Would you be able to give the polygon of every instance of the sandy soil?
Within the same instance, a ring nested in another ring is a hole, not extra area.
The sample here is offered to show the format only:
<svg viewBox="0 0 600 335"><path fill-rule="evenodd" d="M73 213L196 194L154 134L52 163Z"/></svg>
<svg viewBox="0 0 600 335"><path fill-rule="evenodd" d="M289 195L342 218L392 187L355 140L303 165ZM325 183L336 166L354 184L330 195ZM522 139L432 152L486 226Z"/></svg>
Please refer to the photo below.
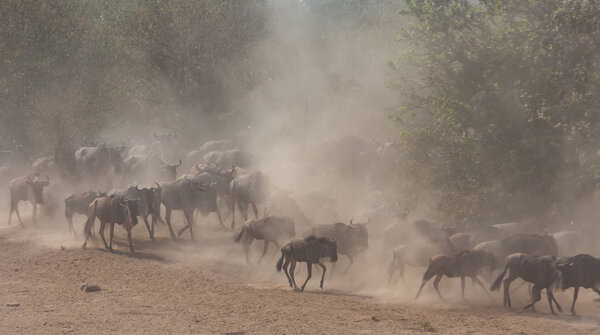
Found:
<svg viewBox="0 0 600 335"><path fill-rule="evenodd" d="M168 240L165 227L158 227L159 239L150 243L142 224L134 229L136 253L129 254L122 228L116 227L116 251L112 253L103 250L94 242L85 250L80 249L81 241L66 234L66 226L41 223L40 227L25 228L0 226L0 334L26 333L77 334L112 333L305 334L408 334L432 332L442 334L600 334L600 305L592 301L597 297L589 292L581 292L577 307L581 316L550 315L544 295L535 312L519 310L526 300L526 293L513 295L513 310L507 311L502 308L499 293L489 297L467 285L468 300L464 303L457 294L458 286L455 280L443 279L442 291L449 301L442 304L428 285L423 300L417 303L411 300L418 284L419 269L413 279L401 280L391 286L385 283L385 265L368 267L360 263L344 277L339 270L325 280L325 291L318 290L319 270L315 270L304 294L289 289L284 274L275 272L276 250L271 250L267 259L259 266L246 266L240 249L232 243L233 233L219 230L215 225L200 227L197 242L190 242L188 235L175 242ZM568 310L572 290L557 293L560 303ZM100 286L101 291L86 293L79 289L84 284ZM305 278L306 272L303 268L296 276L301 280ZM260 248L257 244L253 260Z"/></svg>

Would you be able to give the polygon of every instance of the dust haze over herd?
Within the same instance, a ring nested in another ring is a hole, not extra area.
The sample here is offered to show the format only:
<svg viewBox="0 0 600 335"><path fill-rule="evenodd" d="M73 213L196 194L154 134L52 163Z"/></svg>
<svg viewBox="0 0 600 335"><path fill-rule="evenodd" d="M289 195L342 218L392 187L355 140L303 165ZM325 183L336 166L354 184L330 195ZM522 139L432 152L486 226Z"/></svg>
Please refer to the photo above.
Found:
<svg viewBox="0 0 600 335"><path fill-rule="evenodd" d="M600 168L600 79L599 8L588 1L406 1L384 0L350 1L256 1L236 2L55 1L8 1L0 5L0 50L4 50L0 67L0 183L7 191L0 193L0 232L11 243L26 243L26 248L79 249L85 244L88 252L110 246L120 258L131 250L143 260L160 259L218 272L210 274L269 292L302 285L307 277L306 261L314 266L305 291L343 295L372 298L384 308L396 304L481 308L498 316L512 279L520 277L534 285L513 284L508 301L516 311L537 298L541 314L551 312L553 292L567 316L573 298L571 288L580 286L577 312L585 317L564 320L598 329L594 291L600 279L600 267L594 258L572 257L580 253L598 257L598 179ZM423 318L416 327L425 332L432 326ZM11 282L8 271L1 279Z"/></svg>

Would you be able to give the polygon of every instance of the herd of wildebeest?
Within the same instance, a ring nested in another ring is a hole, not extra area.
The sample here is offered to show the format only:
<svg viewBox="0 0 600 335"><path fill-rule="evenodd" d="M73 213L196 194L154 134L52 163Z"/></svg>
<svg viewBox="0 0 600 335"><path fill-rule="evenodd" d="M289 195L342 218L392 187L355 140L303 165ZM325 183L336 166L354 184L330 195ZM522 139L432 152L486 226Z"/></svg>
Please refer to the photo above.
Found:
<svg viewBox="0 0 600 335"><path fill-rule="evenodd" d="M55 207L61 207L56 200L62 189L64 197L64 213L69 231L77 237L73 222L74 214L86 215L83 231L83 249L90 239L96 239L94 229L96 218L100 221L98 232L105 247L112 251L114 224L122 225L126 229L130 251L135 252L130 232L142 217L150 239L155 241L155 223L166 224L172 238L176 239L188 230L193 241L196 215L204 217L214 213L223 230L235 230L234 242L242 245L248 264L251 243L255 240L265 241L259 263L272 243L280 248L281 256L276 265L277 272L283 269L291 288L297 289L294 273L298 262L307 263L308 276L299 289L303 291L312 274L312 264L321 267L320 287L323 288L327 262L336 262L339 254L347 257L349 264L341 275L345 275L356 259L368 250L370 237L377 242L375 248L392 259L387 274L391 284L398 272L402 277L406 267L426 267L416 299L431 278L438 297L443 298L437 286L443 277L460 278L463 300L466 277L488 294L488 290L480 278L494 279L489 290L496 290L503 284L505 306L511 307L509 286L517 278L530 283L531 303L524 308L533 308L544 288L553 314L553 304L562 311L553 294L556 288L574 288L571 312L575 315L575 303L580 287L590 288L600 295L600 260L586 253L595 253L595 230L566 225L550 226L541 219L534 218L520 222L473 226L466 231L421 220L410 220L407 210L392 210L386 220L376 214L377 208L363 214L361 222L314 222L293 196L275 186L265 174L255 167L256 156L243 148L243 143L235 140L219 140L209 141L180 158L173 158L178 152L168 145L178 136L173 133L155 134L155 142L130 146L101 143L74 148L59 148L51 155L33 160L28 168L8 164L0 165L0 182L8 183L10 202L8 224L12 224L13 212L23 227L18 205L22 200L33 204L32 223L36 223L38 204L50 214ZM343 151L339 173L352 176L367 161L388 159L390 144L373 143L373 150L369 149L369 141L353 138L333 149L338 153ZM332 207L335 201L317 192L313 192L306 197L322 207ZM173 211L182 211L185 224L175 233L171 219ZM235 226L236 209L240 214L242 224L238 231ZM103 232L108 224L110 233L108 243ZM247 219L250 206L255 219ZM188 168L188 173L177 173L178 169ZM379 217L372 222L369 213ZM230 217L231 226L223 224ZM78 190L68 195L65 190ZM355 148L356 155L349 154Z"/></svg>

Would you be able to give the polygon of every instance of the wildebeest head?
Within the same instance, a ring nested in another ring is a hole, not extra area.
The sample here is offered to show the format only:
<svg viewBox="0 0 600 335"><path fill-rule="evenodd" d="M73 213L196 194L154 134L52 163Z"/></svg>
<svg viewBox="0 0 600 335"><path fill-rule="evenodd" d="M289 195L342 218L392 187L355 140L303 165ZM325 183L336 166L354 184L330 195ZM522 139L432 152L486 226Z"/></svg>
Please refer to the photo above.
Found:
<svg viewBox="0 0 600 335"><path fill-rule="evenodd" d="M132 225L137 225L138 221L137 217L138 213L137 208L137 202L141 199L135 199L131 200L124 200L125 203L127 207L129 216L129 219Z"/></svg>
<svg viewBox="0 0 600 335"><path fill-rule="evenodd" d="M367 226L371 220L369 216L367 223L353 223L353 219L351 219L349 224L349 228L346 232L345 239L347 244L357 249L358 253L364 251L368 249L368 233Z"/></svg>
<svg viewBox="0 0 600 335"><path fill-rule="evenodd" d="M166 180L167 180L171 181L176 179L177 175L177 170L176 172L177 167L181 166L183 162L179 159L177 164L175 164L171 165L163 162L160 166L160 167L163 171L165 175Z"/></svg>
<svg viewBox="0 0 600 335"><path fill-rule="evenodd" d="M104 143L99 146L100 150L104 152L106 159L114 168L116 172L120 171L122 165L123 157L126 152L126 147L124 143L121 143L121 146L113 147L109 147Z"/></svg>
<svg viewBox="0 0 600 335"><path fill-rule="evenodd" d="M38 175L31 175L27 178L26 182L36 204L43 204L44 200L43 192L43 188L49 185L49 177L44 174L44 179L40 179Z"/></svg>

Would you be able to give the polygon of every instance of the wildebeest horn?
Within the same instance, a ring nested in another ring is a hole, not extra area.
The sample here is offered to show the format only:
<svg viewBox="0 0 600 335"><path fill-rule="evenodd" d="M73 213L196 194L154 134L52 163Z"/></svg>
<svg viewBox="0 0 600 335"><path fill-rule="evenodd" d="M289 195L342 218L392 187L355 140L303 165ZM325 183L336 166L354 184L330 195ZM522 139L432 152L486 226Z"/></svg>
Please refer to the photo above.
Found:
<svg viewBox="0 0 600 335"><path fill-rule="evenodd" d="M353 225L353 218L351 218L349 224L349 225Z"/></svg>
<svg viewBox="0 0 600 335"><path fill-rule="evenodd" d="M157 188L160 188L160 184L159 183L155 181L154 183L157 185Z"/></svg>
<svg viewBox="0 0 600 335"><path fill-rule="evenodd" d="M139 187L138 189L139 184L136 184L135 188L138 192L139 191Z"/></svg>
<svg viewBox="0 0 600 335"><path fill-rule="evenodd" d="M195 166L196 170L199 171L200 171L200 166L199 168L200 164L201 163L196 163Z"/></svg>
<svg viewBox="0 0 600 335"><path fill-rule="evenodd" d="M171 166L174 167L176 167L174 168L178 167L182 165L182 160L180 159L178 159L178 164L174 165Z"/></svg>

